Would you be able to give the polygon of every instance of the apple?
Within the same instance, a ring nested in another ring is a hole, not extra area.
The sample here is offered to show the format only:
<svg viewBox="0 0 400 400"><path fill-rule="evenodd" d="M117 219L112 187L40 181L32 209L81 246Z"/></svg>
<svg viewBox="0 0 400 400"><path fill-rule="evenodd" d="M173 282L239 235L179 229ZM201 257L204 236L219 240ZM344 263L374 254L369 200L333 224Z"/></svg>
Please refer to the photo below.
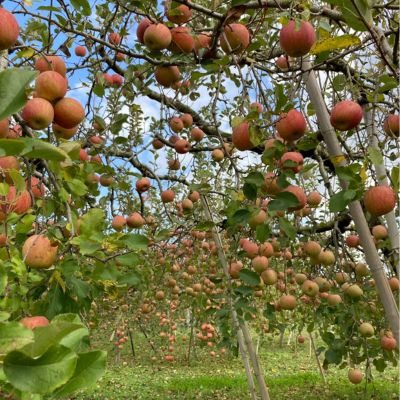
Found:
<svg viewBox="0 0 400 400"><path fill-rule="evenodd" d="M336 104L333 108L331 112L330 121L332 126L336 129L340 131L347 131L352 129L356 127L361 121L363 116L363 112L362 107L357 103L349 100L345 100Z"/></svg>
<svg viewBox="0 0 400 400"><path fill-rule="evenodd" d="M157 51L168 48L172 40L172 36L170 31L166 25L160 23L152 24L148 26L144 33L143 39L145 45L148 49L153 51Z"/></svg>
<svg viewBox="0 0 400 400"><path fill-rule="evenodd" d="M187 198L182 201L182 206L183 210L187 211L192 210L194 206L192 201L188 198Z"/></svg>
<svg viewBox="0 0 400 400"><path fill-rule="evenodd" d="M363 379L363 374L361 370L352 368L348 372L348 378L351 383L356 384L360 384Z"/></svg>
<svg viewBox="0 0 400 400"><path fill-rule="evenodd" d="M323 265L326 266L330 266L334 265L336 260L335 256L333 252L329 250L323 250L319 253L318 257L318 261Z"/></svg>
<svg viewBox="0 0 400 400"><path fill-rule="evenodd" d="M303 284L307 279L307 276L305 274L301 273L296 273L294 278L296 283L299 285Z"/></svg>
<svg viewBox="0 0 400 400"><path fill-rule="evenodd" d="M210 50L212 46L212 37L209 33L205 32L199 34L194 37L194 50L197 56L201 56L205 58L211 56L209 49Z"/></svg>
<svg viewBox="0 0 400 400"><path fill-rule="evenodd" d="M267 172L264 177L264 184L262 188L263 191L267 194L274 196L282 190L278 185L277 181L277 177L276 173L272 172Z"/></svg>
<svg viewBox="0 0 400 400"><path fill-rule="evenodd" d="M257 102L254 102L249 105L250 111L258 112L256 113L261 114L263 111L263 107L261 103Z"/></svg>
<svg viewBox="0 0 400 400"><path fill-rule="evenodd" d="M138 212L134 212L127 217L126 220L127 225L131 228L140 228L145 224L145 220L144 219Z"/></svg>
<svg viewBox="0 0 400 400"><path fill-rule="evenodd" d="M191 139L197 142L201 141L204 138L205 134L200 128L194 127L196 128L192 128L190 132Z"/></svg>
<svg viewBox="0 0 400 400"><path fill-rule="evenodd" d="M382 349L389 351L396 349L397 345L396 339L391 336L385 334L381 337L380 342Z"/></svg>
<svg viewBox="0 0 400 400"><path fill-rule="evenodd" d="M282 113L279 119L276 124L277 132L281 138L289 142L295 141L299 139L306 133L307 127L306 121L302 113L294 109L290 109L287 113Z"/></svg>
<svg viewBox="0 0 400 400"><path fill-rule="evenodd" d="M261 272L261 278L263 281L265 285L275 285L278 280L278 275L276 271L270 268L267 268Z"/></svg>
<svg viewBox="0 0 400 400"><path fill-rule="evenodd" d="M307 195L307 204L311 207L317 207L320 203L322 199L322 197L319 192L315 191L313 191Z"/></svg>
<svg viewBox="0 0 400 400"><path fill-rule="evenodd" d="M188 198L194 203L200 200L200 193L196 191L193 191L189 194Z"/></svg>
<svg viewBox="0 0 400 400"><path fill-rule="evenodd" d="M77 133L79 126L77 126L70 128L65 128L55 123L53 123L52 126L52 130L55 135L59 138L66 139L66 140L71 138Z"/></svg>
<svg viewBox="0 0 400 400"><path fill-rule="evenodd" d="M0 8L0 51L9 49L15 44L18 38L19 34L19 25L16 19L13 14L3 8Z"/></svg>
<svg viewBox="0 0 400 400"><path fill-rule="evenodd" d="M257 213L249 219L249 223L250 227L254 229L259 225L263 224L267 219L267 215L265 211L261 209Z"/></svg>
<svg viewBox="0 0 400 400"><path fill-rule="evenodd" d="M35 82L35 92L37 97L43 98L51 102L59 99L65 96L67 92L67 82L66 78L61 75L57 72L53 71L43 71L37 78Z"/></svg>
<svg viewBox="0 0 400 400"><path fill-rule="evenodd" d="M250 130L249 123L247 122L242 122L237 125L233 128L232 135L232 142L235 147L239 150L243 151L252 149L255 146L251 143L249 128Z"/></svg>
<svg viewBox="0 0 400 400"><path fill-rule="evenodd" d="M297 340L299 344L303 344L305 342L305 338L304 337L300 335L301 336L298 336Z"/></svg>
<svg viewBox="0 0 400 400"><path fill-rule="evenodd" d="M194 40L190 32L190 29L186 27L176 27L171 29L171 38L172 36L171 42L169 46L169 50L170 50L174 53L184 53L189 54L193 52L194 46Z"/></svg>
<svg viewBox="0 0 400 400"><path fill-rule="evenodd" d="M65 128L72 128L80 124L84 120L85 116L85 112L83 107L80 102L72 98L63 98L57 102L54 107L54 122L61 126Z"/></svg>
<svg viewBox="0 0 400 400"><path fill-rule="evenodd" d="M234 23L225 26L223 34L221 35L220 42L221 47L226 54L234 53L236 54L244 51L248 46L250 42L250 35L248 30L245 25L238 23Z"/></svg>
<svg viewBox="0 0 400 400"><path fill-rule="evenodd" d="M171 1L166 1L165 4L165 8L166 16L168 20L169 21L176 24L183 24L189 21L192 16L192 12L191 9L187 6L182 4L177 6L171 7Z"/></svg>
<svg viewBox="0 0 400 400"><path fill-rule="evenodd" d="M29 191L25 190L18 194L15 186L10 186L8 192L6 196L0 196L0 204L2 212L6 215L11 212L15 212L15 213L20 215L24 214L28 211L32 204L32 200ZM0 219L4 219L4 215Z"/></svg>
<svg viewBox="0 0 400 400"><path fill-rule="evenodd" d="M296 206L289 208L288 211L293 211L303 209L306 204L307 199L303 189L297 186L293 185L290 185L284 189L283 188L283 192L288 192L293 194L297 199L299 204Z"/></svg>
<svg viewBox="0 0 400 400"><path fill-rule="evenodd" d="M136 183L136 189L139 193L143 193L149 190L151 186L151 183L149 179L145 177L141 177Z"/></svg>
<svg viewBox="0 0 400 400"><path fill-rule="evenodd" d="M175 197L175 192L171 189L167 189L161 193L161 199L163 203L168 203L174 201Z"/></svg>
<svg viewBox="0 0 400 400"><path fill-rule="evenodd" d="M181 118L177 117L172 117L169 122L169 126L172 131L176 133L177 133L181 132L184 128L184 124Z"/></svg>
<svg viewBox="0 0 400 400"><path fill-rule="evenodd" d="M396 277L392 277L388 280L390 288L393 292L395 291L399 291L400 289L400 282L398 278Z"/></svg>
<svg viewBox="0 0 400 400"><path fill-rule="evenodd" d="M75 55L79 57L84 57L86 56L86 52L87 52L85 47L81 45L78 45L75 49Z"/></svg>
<svg viewBox="0 0 400 400"><path fill-rule="evenodd" d="M294 57L300 57L304 56L309 52L316 41L316 34L314 29L312 25L307 21L302 21L298 22L291 19L280 31L279 37L280 41L280 46L289 56Z"/></svg>
<svg viewBox="0 0 400 400"><path fill-rule="evenodd" d="M268 258L264 256L257 256L253 258L251 263L254 270L260 274L268 268Z"/></svg>
<svg viewBox="0 0 400 400"><path fill-rule="evenodd" d="M349 297L354 298L358 298L362 296L363 294L363 290L356 284L347 285L349 285L345 287L344 291Z"/></svg>
<svg viewBox="0 0 400 400"><path fill-rule="evenodd" d="M31 176L30 181L30 185L31 191L35 198L43 198L45 193L45 187L41 180L34 176ZM28 189L28 181L26 181L26 186Z"/></svg>
<svg viewBox="0 0 400 400"><path fill-rule="evenodd" d="M386 227L382 225L377 225L372 228L372 234L376 241L377 240L382 240L387 238L388 236L388 232Z"/></svg>
<svg viewBox="0 0 400 400"><path fill-rule="evenodd" d="M185 113L186 114L182 114L180 118L181 119L183 123L185 128L190 128L193 124L193 118L191 114Z"/></svg>
<svg viewBox="0 0 400 400"><path fill-rule="evenodd" d="M388 186L381 185L370 188L364 194L364 205L366 209L371 215L376 217L384 215L390 212L395 209L396 203L396 196L392 188Z"/></svg>
<svg viewBox="0 0 400 400"><path fill-rule="evenodd" d="M41 72L41 73L47 71L54 71L65 77L66 75L67 70L65 62L63 61L61 57L54 55L46 55L36 59L35 64L35 69Z"/></svg>
<svg viewBox="0 0 400 400"><path fill-rule="evenodd" d="M260 255L267 257L271 257L273 255L274 251L271 243L267 242L265 242L259 246L259 251Z"/></svg>
<svg viewBox="0 0 400 400"><path fill-rule="evenodd" d="M220 162L224 160L224 152L220 149L214 149L211 154L212 159L217 162Z"/></svg>
<svg viewBox="0 0 400 400"><path fill-rule="evenodd" d="M52 123L54 116L54 110L52 104L48 101L42 98L33 98L28 101L23 109L21 113L21 117L29 127L35 130L41 130L47 127Z"/></svg>
<svg viewBox="0 0 400 400"><path fill-rule="evenodd" d="M121 75L117 74L113 74L112 76L111 74L111 81L113 86L120 87L123 85L124 81L123 77Z"/></svg>
<svg viewBox="0 0 400 400"><path fill-rule="evenodd" d="M28 267L36 269L46 269L52 266L56 260L57 255L58 245L50 241L46 236L42 235L33 235L24 242L22 249L23 260Z"/></svg>
<svg viewBox="0 0 400 400"><path fill-rule="evenodd" d="M4 179L7 183L12 184L13 180L11 176L10 177L10 173L12 170L19 171L20 169L20 164L17 158L13 156L2 156L4 157L0 157L0 182Z"/></svg>
<svg viewBox="0 0 400 400"><path fill-rule="evenodd" d="M295 297L292 295L284 295L279 298L278 303L281 309L286 310L291 310L295 309L297 305L297 301Z"/></svg>
<svg viewBox="0 0 400 400"><path fill-rule="evenodd" d="M319 288L318 284L313 281L309 280L306 280L302 285L302 292L306 295L310 297L315 297L319 292Z"/></svg>
<svg viewBox="0 0 400 400"><path fill-rule="evenodd" d="M169 87L180 80L180 72L178 67L176 66L158 66L155 70L155 78L158 83L162 86L165 87Z"/></svg>
<svg viewBox="0 0 400 400"><path fill-rule="evenodd" d="M4 138L8 137L9 133L9 126L10 122L9 118L4 118L6 119L0 120L0 138Z"/></svg>
<svg viewBox="0 0 400 400"><path fill-rule="evenodd" d="M276 61L276 65L280 70L284 71L288 71L290 67L288 59L286 56L282 55L283 56L278 57Z"/></svg>
<svg viewBox="0 0 400 400"><path fill-rule="evenodd" d="M149 26L153 24L154 23L147 18L143 18L139 23L136 31L137 39L140 43L144 44L144 34L146 30Z"/></svg>
<svg viewBox="0 0 400 400"><path fill-rule="evenodd" d="M301 153L292 151L293 152L285 152L282 156L280 160L279 164L282 170L291 170L295 173L297 173L301 171L303 167L304 159Z"/></svg>
<svg viewBox="0 0 400 400"><path fill-rule="evenodd" d="M400 115L390 114L385 118L385 120L383 126L384 132L389 135L393 135L397 137L399 137L400 129Z"/></svg>
<svg viewBox="0 0 400 400"><path fill-rule="evenodd" d="M111 186L113 184L114 180L114 179L111 175L107 174L102 174L99 181L102 186L107 187Z"/></svg>
<svg viewBox="0 0 400 400"><path fill-rule="evenodd" d="M347 245L348 246L352 248L356 248L360 244L360 240L358 235L354 235L354 234L346 237L345 241Z"/></svg>
<svg viewBox="0 0 400 400"><path fill-rule="evenodd" d="M178 139L174 145L175 151L180 154L184 154L190 151L191 149L191 144L185 139Z"/></svg>
<svg viewBox="0 0 400 400"><path fill-rule="evenodd" d="M364 322L358 328L361 335L361 336L366 337L370 337L374 335L374 330L373 326L369 323Z"/></svg>
<svg viewBox="0 0 400 400"><path fill-rule="evenodd" d="M108 39L109 43L115 45L119 45L121 42L121 37L118 33L114 32L112 32L108 35Z"/></svg>
<svg viewBox="0 0 400 400"><path fill-rule="evenodd" d="M168 160L168 166L170 170L179 170L180 168L180 161L177 159L172 159Z"/></svg>
<svg viewBox="0 0 400 400"><path fill-rule="evenodd" d="M127 222L126 218L120 215L117 215L113 217L112 222L111 224L113 229L117 231L122 231L125 226L127 223Z"/></svg>
<svg viewBox="0 0 400 400"><path fill-rule="evenodd" d="M27 328L32 330L36 328L37 327L45 327L49 325L49 321L46 317L42 316L33 316L31 317L26 317L22 318L19 322Z"/></svg>

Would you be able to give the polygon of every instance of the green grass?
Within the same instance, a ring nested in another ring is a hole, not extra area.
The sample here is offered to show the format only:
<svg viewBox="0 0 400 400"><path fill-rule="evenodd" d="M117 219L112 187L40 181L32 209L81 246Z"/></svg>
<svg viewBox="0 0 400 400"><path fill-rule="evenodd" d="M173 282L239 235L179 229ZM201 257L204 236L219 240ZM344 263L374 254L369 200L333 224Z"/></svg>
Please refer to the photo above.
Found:
<svg viewBox="0 0 400 400"><path fill-rule="evenodd" d="M151 362L148 347L144 341L138 348L143 349L134 361L126 349L120 361L116 361L111 354L107 371L95 388L70 398L76 400L118 400L122 399L141 400L161 399L166 400L242 400L249 399L246 379L240 358L227 356L213 359L208 356L206 349L197 351L198 360L193 360L190 367L185 362L183 353L180 361L170 364L159 362ZM270 394L272 400L392 400L399 399L397 370L391 367L382 374L374 371L374 383L353 385L347 381L347 369L330 368L327 372L327 385L319 375L314 356L310 357L307 344L298 346L296 350L292 347L279 348L275 342L266 342L263 346L260 356ZM128 365L123 366L121 361L126 361Z"/></svg>

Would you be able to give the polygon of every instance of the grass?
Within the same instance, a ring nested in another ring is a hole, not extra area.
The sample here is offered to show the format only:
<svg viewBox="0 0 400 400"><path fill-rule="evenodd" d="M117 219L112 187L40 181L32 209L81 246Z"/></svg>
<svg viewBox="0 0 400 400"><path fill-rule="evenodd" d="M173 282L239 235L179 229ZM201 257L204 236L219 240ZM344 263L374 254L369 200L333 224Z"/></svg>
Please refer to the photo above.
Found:
<svg viewBox="0 0 400 400"><path fill-rule="evenodd" d="M142 343L141 349L145 349L134 361L127 351L117 363L110 358L108 370L95 387L69 399L78 400L151 400L155 399L170 400L244 400L249 398L246 379L240 358L226 356L212 359L205 350L198 351L198 360L193 360L190 368L183 360L170 364L150 361L150 355L146 343ZM390 368L382 374L374 371L374 383L353 385L347 381L347 369L330 368L327 372L327 385L319 375L314 356L310 357L307 343L296 348L290 347L279 348L276 343L264 343L260 356L270 394L272 400L392 400L399 399L398 376L395 368ZM124 360L128 365L122 365Z"/></svg>

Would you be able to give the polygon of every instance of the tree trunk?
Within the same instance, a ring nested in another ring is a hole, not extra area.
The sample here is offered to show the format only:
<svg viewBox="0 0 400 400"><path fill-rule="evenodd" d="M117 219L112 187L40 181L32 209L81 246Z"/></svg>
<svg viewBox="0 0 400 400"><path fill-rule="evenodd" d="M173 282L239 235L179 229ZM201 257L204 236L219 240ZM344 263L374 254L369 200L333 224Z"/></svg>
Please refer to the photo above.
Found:
<svg viewBox="0 0 400 400"><path fill-rule="evenodd" d="M381 261L372 238L363 210L359 201L353 201L349 206L349 210L356 227L365 256L366 261L370 269L376 285L377 291L384 308L387 321L390 325L398 344L400 342L399 321L399 312ZM303 77L310 100L316 113L318 124L328 150L331 159L336 161L335 166L345 166L347 163L340 146L335 130L331 125L329 115L321 91L322 91L317 80L314 72L311 68L311 64L308 60L304 60L302 64L302 68L309 71L304 73ZM343 180L339 184L345 189L347 185Z"/></svg>

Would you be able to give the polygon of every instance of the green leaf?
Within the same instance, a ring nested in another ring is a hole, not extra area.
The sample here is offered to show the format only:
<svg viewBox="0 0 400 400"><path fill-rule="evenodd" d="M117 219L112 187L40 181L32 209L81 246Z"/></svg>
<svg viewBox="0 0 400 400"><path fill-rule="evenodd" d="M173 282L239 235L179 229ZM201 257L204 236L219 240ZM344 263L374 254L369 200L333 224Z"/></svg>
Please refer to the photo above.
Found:
<svg viewBox="0 0 400 400"><path fill-rule="evenodd" d="M299 202L297 198L293 193L287 192L282 192L278 193L274 200L270 201L268 205L268 210L271 211L281 211L286 210L293 207L297 207L299 204Z"/></svg>
<svg viewBox="0 0 400 400"><path fill-rule="evenodd" d="M78 236L73 238L70 242L70 243L79 247L82 255L89 255L94 254L94 253L102 248L102 246L101 242L89 239L87 239L84 237Z"/></svg>
<svg viewBox="0 0 400 400"><path fill-rule="evenodd" d="M130 252L132 253L127 253L117 257L116 260L123 265L128 266L135 266L139 264L140 262L140 258L136 253Z"/></svg>
<svg viewBox="0 0 400 400"><path fill-rule="evenodd" d="M34 337L32 330L26 328L18 322L14 321L15 322L0 322L0 354L5 354L13 350L18 349L24 346L33 341Z"/></svg>
<svg viewBox="0 0 400 400"><path fill-rule="evenodd" d="M267 239L270 233L270 229L268 225L264 224L263 224L256 226L256 237L258 241L263 242Z"/></svg>
<svg viewBox="0 0 400 400"><path fill-rule="evenodd" d="M80 227L80 235L86 237L96 240L100 240L103 238L99 234L102 230L104 226L105 217L104 210L97 208L92 208L82 217Z"/></svg>
<svg viewBox="0 0 400 400"><path fill-rule="evenodd" d="M38 139L31 138L27 138L23 141L25 141L25 149L21 154L28 158L35 158L49 160L60 161L64 161L70 157L62 150L45 141Z"/></svg>
<svg viewBox="0 0 400 400"><path fill-rule="evenodd" d="M260 276L255 272L248 269L241 269L239 272L239 277L242 281L251 286L256 286L260 284Z"/></svg>
<svg viewBox="0 0 400 400"><path fill-rule="evenodd" d="M250 172L246 178L245 177L245 182L250 183L258 187L261 187L264 183L264 176L261 172L253 171L255 172Z"/></svg>
<svg viewBox="0 0 400 400"><path fill-rule="evenodd" d="M91 351L93 352L82 353L78 354L78 358L74 374L68 382L54 393L58 397L63 397L81 389L90 387L104 374L106 366L106 352L102 351Z"/></svg>
<svg viewBox="0 0 400 400"><path fill-rule="evenodd" d="M127 274L125 274L119 278L118 279L118 283L124 285L133 286L137 286L141 281L141 275L138 273L134 271Z"/></svg>
<svg viewBox="0 0 400 400"><path fill-rule="evenodd" d="M84 336L87 336L89 333L86 327L81 323L72 323L68 321L57 320L53 320L49 326L35 328L34 333L34 342L19 350L28 356L35 358L42 356L50 347L60 344L66 347L74 349Z"/></svg>
<svg viewBox="0 0 400 400"><path fill-rule="evenodd" d="M84 196L88 191L88 187L79 179L73 179L70 181L66 182L67 186L68 186L72 193L78 196Z"/></svg>
<svg viewBox="0 0 400 400"><path fill-rule="evenodd" d="M81 13L86 16L90 16L91 14L91 8L89 2L86 0L71 0L71 3L74 8Z"/></svg>
<svg viewBox="0 0 400 400"><path fill-rule="evenodd" d="M20 111L24 106L26 104L27 98L25 91L27 86L39 73L35 71L26 70L19 68L8 68L0 73L0 120L5 118Z"/></svg>
<svg viewBox="0 0 400 400"><path fill-rule="evenodd" d="M330 37L321 41L317 42L311 50L309 54L318 54L322 52L329 51L346 48L356 45L360 45L361 41L359 37L351 34L348 34L340 36L334 37Z"/></svg>
<svg viewBox="0 0 400 400"><path fill-rule="evenodd" d="M131 250L141 249L142 250L146 249L148 247L149 241L147 237L143 235L137 234L125 234L121 239L122 242Z"/></svg>
<svg viewBox="0 0 400 400"><path fill-rule="evenodd" d="M329 364L339 364L342 360L342 354L339 350L331 348L329 348L325 353L325 358Z"/></svg>
<svg viewBox="0 0 400 400"><path fill-rule="evenodd" d="M0 156L9 156L18 155L23 151L25 147L25 144L24 140L20 139L0 139Z"/></svg>
<svg viewBox="0 0 400 400"><path fill-rule="evenodd" d="M293 240L294 239L296 235L296 231L292 224L288 219L281 217L279 220L280 227L286 234L289 238Z"/></svg>
<svg viewBox="0 0 400 400"><path fill-rule="evenodd" d="M72 351L66 347L58 345L52 347L44 354L41 357L34 359L19 351L13 351L7 354L4 360L4 373L11 384L20 391L38 394L43 394L50 393L67 382L73 376L77 362L78 356Z"/></svg>
<svg viewBox="0 0 400 400"><path fill-rule="evenodd" d="M345 190L343 190L335 194L330 198L329 203L329 208L331 212L339 212L344 210L350 202L354 199L356 195L356 191L349 189Z"/></svg>
<svg viewBox="0 0 400 400"><path fill-rule="evenodd" d="M368 147L368 155L372 163L376 166L382 165L384 161L383 158L381 151L379 149L372 147Z"/></svg>
<svg viewBox="0 0 400 400"><path fill-rule="evenodd" d="M234 213L232 217L229 218L229 222L234 225L242 224L246 224L251 215L250 211L246 209L239 209Z"/></svg>
<svg viewBox="0 0 400 400"><path fill-rule="evenodd" d="M244 186L243 187L243 192L247 199L248 198L250 200L255 200L257 197L257 186L251 183L245 182Z"/></svg>
<svg viewBox="0 0 400 400"><path fill-rule="evenodd" d="M327 0L328 3L339 6L339 8L342 13L345 20L350 27L357 31L367 31L368 29L361 17L361 15L368 24L373 24L371 5L370 4L370 0L354 0L354 5L352 1L344 0Z"/></svg>

